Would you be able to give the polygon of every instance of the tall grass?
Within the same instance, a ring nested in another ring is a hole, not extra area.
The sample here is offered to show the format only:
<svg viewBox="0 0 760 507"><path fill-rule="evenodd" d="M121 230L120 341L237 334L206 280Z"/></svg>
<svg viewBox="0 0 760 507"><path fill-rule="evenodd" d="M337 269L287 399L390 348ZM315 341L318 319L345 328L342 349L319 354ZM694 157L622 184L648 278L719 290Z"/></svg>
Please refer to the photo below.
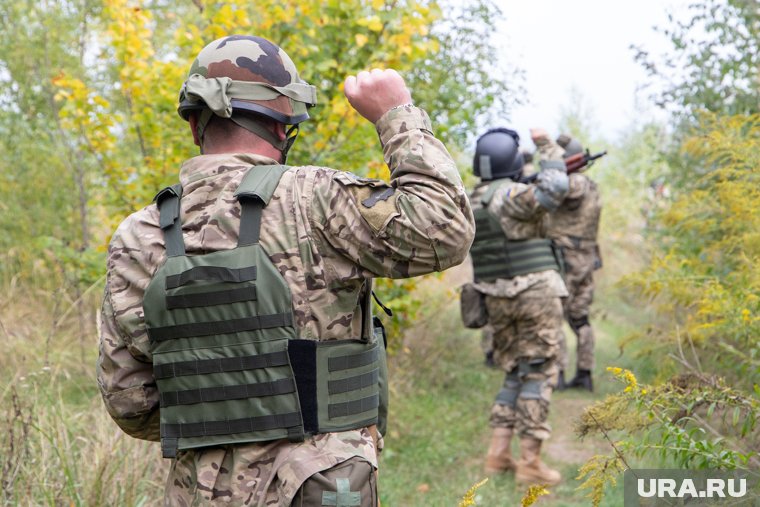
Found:
<svg viewBox="0 0 760 507"><path fill-rule="evenodd" d="M49 292L6 287L6 296L0 303L0 329L4 351L0 358L0 386L0 505L63 505L86 506L119 505L160 505L166 467L156 444L131 439L121 432L105 411L97 387L94 368L97 351L95 316L97 305L96 291L91 291L81 303L88 318L85 326L80 326L79 311L69 311L72 304L79 304L63 290Z"/></svg>

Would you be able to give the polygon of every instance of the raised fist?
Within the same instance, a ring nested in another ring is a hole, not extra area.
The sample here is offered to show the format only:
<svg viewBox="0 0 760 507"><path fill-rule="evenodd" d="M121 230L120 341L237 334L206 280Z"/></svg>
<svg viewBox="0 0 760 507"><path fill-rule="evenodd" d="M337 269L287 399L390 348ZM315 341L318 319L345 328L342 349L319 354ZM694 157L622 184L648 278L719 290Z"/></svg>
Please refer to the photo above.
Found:
<svg viewBox="0 0 760 507"><path fill-rule="evenodd" d="M531 128L530 133L531 139L537 147L543 143L548 142L549 138L548 132L543 128Z"/></svg>
<svg viewBox="0 0 760 507"><path fill-rule="evenodd" d="M406 87L404 80L395 70L390 69L384 70L374 69L369 72L364 70L356 76L347 76L344 85L344 92L349 102L356 111L372 123L376 123L384 113L397 106L407 104L412 102L410 91Z"/></svg>

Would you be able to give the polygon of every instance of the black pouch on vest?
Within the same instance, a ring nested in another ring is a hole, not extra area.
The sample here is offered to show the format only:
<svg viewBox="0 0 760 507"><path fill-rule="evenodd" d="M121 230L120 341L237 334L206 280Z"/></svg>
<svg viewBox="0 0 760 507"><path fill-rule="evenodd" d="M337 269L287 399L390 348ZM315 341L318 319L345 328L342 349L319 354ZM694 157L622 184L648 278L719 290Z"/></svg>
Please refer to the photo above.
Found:
<svg viewBox="0 0 760 507"><path fill-rule="evenodd" d="M481 328L488 324L488 314L485 302L485 295L477 290L470 282L462 286L460 298L460 307L462 320L465 327L475 329Z"/></svg>

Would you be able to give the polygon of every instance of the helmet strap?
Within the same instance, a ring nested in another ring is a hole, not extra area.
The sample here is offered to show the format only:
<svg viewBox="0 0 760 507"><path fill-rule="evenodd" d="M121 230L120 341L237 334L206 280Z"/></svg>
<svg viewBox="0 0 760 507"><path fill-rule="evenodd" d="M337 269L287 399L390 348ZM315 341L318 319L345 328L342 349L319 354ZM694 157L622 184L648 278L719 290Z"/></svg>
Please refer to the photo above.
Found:
<svg viewBox="0 0 760 507"><path fill-rule="evenodd" d="M208 124L213 116L213 112L209 109L204 109L200 113L198 120L197 127L197 134L200 144L201 155L203 153L203 142L206 128Z"/></svg>
<svg viewBox="0 0 760 507"><path fill-rule="evenodd" d="M241 127L257 135L282 152L282 164L286 161L288 152L294 143L299 130L298 124L293 125L287 130L285 139L282 140L257 119L253 116L244 114L232 114L231 120Z"/></svg>
<svg viewBox="0 0 760 507"><path fill-rule="evenodd" d="M259 120L253 116L244 114L233 114L229 119L239 126L255 134L282 152L283 163L285 163L288 153L295 141L299 132L299 128L298 124L293 125L287 130L285 139L282 140L270 130ZM197 133L201 143L201 155L203 152L202 146L206 128L214 114L210 109L205 108L200 112L197 128Z"/></svg>
<svg viewBox="0 0 760 507"><path fill-rule="evenodd" d="M295 141L300 131L299 125L297 124L291 126L286 133L285 145L282 149L283 164L286 162L288 153Z"/></svg>

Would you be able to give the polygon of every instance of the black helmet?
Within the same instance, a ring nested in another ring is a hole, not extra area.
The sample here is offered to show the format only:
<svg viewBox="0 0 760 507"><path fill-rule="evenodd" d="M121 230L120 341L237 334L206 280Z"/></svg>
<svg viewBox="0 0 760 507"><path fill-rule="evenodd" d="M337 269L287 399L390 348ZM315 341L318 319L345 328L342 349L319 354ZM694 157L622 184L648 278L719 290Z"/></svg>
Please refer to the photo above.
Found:
<svg viewBox="0 0 760 507"><path fill-rule="evenodd" d="M478 139L476 147L473 165L474 174L482 180L489 180L507 178L518 180L521 176L524 163L523 156L519 149L519 135L515 131L505 128L497 128L489 130Z"/></svg>
<svg viewBox="0 0 760 507"><path fill-rule="evenodd" d="M565 150L564 155L564 159L569 157L583 152L583 148L580 142L576 139L566 134L562 134L556 139L557 144Z"/></svg>

